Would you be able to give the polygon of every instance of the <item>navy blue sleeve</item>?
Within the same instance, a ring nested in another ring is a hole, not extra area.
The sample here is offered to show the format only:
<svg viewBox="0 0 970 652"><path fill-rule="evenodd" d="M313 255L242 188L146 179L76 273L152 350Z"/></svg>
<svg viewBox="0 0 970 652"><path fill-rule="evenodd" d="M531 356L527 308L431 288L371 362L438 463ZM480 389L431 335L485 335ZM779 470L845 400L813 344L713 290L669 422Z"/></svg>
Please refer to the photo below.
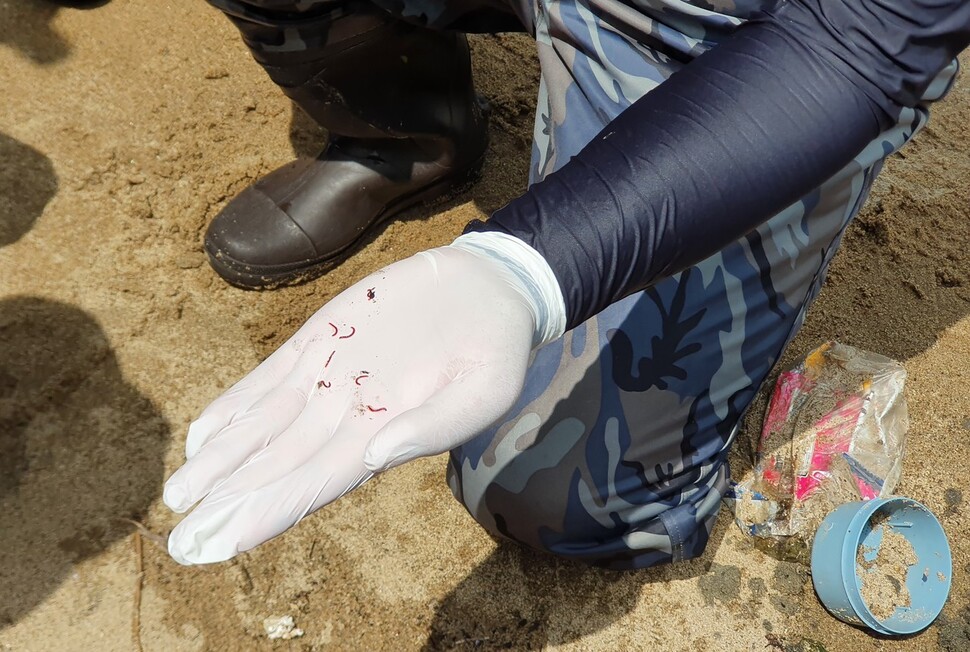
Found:
<svg viewBox="0 0 970 652"><path fill-rule="evenodd" d="M525 241L545 258L558 279L566 305L567 328L572 328L618 300L706 258L748 232L831 177L896 120L903 106L913 106L936 75L970 42L970 0L789 0L740 27L731 37L691 63L625 110L567 164L482 222L472 223L465 231L501 231Z"/></svg>

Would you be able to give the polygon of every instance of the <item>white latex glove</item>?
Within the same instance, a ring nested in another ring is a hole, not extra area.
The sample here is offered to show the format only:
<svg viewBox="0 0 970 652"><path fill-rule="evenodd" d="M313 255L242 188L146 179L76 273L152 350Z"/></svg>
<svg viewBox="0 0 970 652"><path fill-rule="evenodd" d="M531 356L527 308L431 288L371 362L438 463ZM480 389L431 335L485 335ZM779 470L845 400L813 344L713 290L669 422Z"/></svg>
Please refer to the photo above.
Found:
<svg viewBox="0 0 970 652"><path fill-rule="evenodd" d="M169 554L181 564L221 562L284 532L302 518L364 483L374 474L413 459L447 451L474 437L510 409L519 395L532 348L561 335L566 320L561 293L551 271L539 254L514 237L490 233L461 236L453 245L424 252L394 264L360 281L320 309L292 338L222 396L215 400L189 428L186 444L187 462L165 483L164 502L178 513L202 502L171 532Z"/></svg>

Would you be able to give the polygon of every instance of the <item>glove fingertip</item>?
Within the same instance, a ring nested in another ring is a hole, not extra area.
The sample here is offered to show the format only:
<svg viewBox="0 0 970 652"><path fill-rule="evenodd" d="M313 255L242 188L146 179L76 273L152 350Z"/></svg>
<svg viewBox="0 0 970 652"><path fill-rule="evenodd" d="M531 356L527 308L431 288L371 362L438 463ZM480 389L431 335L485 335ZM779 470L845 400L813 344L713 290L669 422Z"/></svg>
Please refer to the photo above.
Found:
<svg viewBox="0 0 970 652"><path fill-rule="evenodd" d="M364 452L364 466L373 473L383 472L429 453L426 448L419 433L415 432L415 415L421 413L421 408L417 408L399 416L388 423L372 438Z"/></svg>
<svg viewBox="0 0 970 652"><path fill-rule="evenodd" d="M190 459L196 455L211 439L228 425L231 421L231 417L222 416L212 413L205 413L190 424L187 432L185 444L185 450L186 458Z"/></svg>
<svg viewBox="0 0 970 652"><path fill-rule="evenodd" d="M184 566L190 566L207 564L225 561L235 556L238 552L238 547L228 545L218 533L208 532L204 524L193 523L191 516L173 530L168 539L168 551L173 560Z"/></svg>
<svg viewBox="0 0 970 652"><path fill-rule="evenodd" d="M176 539L176 534L173 532L169 537L167 547L170 557L179 564L185 566L195 565L183 555L179 549Z"/></svg>
<svg viewBox="0 0 970 652"><path fill-rule="evenodd" d="M387 470L386 466L388 461L386 453L377 445L372 441L365 450L363 458L364 465L367 470L373 473L379 473Z"/></svg>
<svg viewBox="0 0 970 652"><path fill-rule="evenodd" d="M163 502L169 509L177 513L184 513L191 505L188 501L187 493L181 485L169 482L165 486L163 490Z"/></svg>

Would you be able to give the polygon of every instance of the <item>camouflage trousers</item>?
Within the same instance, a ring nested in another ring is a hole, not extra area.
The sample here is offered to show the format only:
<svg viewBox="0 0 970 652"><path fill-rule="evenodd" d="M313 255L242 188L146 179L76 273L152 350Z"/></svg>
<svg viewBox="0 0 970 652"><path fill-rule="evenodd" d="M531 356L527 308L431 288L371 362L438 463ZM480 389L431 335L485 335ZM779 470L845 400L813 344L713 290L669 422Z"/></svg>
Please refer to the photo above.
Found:
<svg viewBox="0 0 970 652"><path fill-rule="evenodd" d="M883 162L927 123L926 104L903 111L898 121L826 183L710 258L614 305L535 353L521 399L500 423L451 453L447 481L472 516L491 534L564 557L621 570L692 558L704 551L730 477L726 457L742 415L803 320L848 224L859 210ZM620 112L724 37L770 0L647 0L483 0L378 0L357 4L333 1L209 0L243 23L249 10L259 15L278 48L287 46L286 29L303 44L326 36L317 24L328 9L375 5L406 21L434 29L485 31L513 15L536 39L542 71L529 181L538 181L564 164ZM957 69L955 63L943 72L924 97L926 103L941 97ZM285 29L266 27L267 11L287 9Z"/></svg>

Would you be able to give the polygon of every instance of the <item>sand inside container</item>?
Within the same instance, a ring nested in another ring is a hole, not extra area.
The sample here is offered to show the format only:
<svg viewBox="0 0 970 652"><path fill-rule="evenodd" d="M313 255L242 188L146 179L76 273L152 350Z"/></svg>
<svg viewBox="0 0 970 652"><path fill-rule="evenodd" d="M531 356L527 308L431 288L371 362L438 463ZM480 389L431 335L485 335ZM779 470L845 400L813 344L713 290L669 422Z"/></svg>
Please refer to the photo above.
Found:
<svg viewBox="0 0 970 652"><path fill-rule="evenodd" d="M865 559L865 554L872 549L860 545L857 554L857 575L860 581L862 596L868 608L878 620L883 621L891 617L898 607L910 607L911 597L906 585L906 579L909 568L917 563L918 559L912 545L907 538L897 532L890 526L879 524L873 530L883 529L883 535L876 557L871 561Z"/></svg>

